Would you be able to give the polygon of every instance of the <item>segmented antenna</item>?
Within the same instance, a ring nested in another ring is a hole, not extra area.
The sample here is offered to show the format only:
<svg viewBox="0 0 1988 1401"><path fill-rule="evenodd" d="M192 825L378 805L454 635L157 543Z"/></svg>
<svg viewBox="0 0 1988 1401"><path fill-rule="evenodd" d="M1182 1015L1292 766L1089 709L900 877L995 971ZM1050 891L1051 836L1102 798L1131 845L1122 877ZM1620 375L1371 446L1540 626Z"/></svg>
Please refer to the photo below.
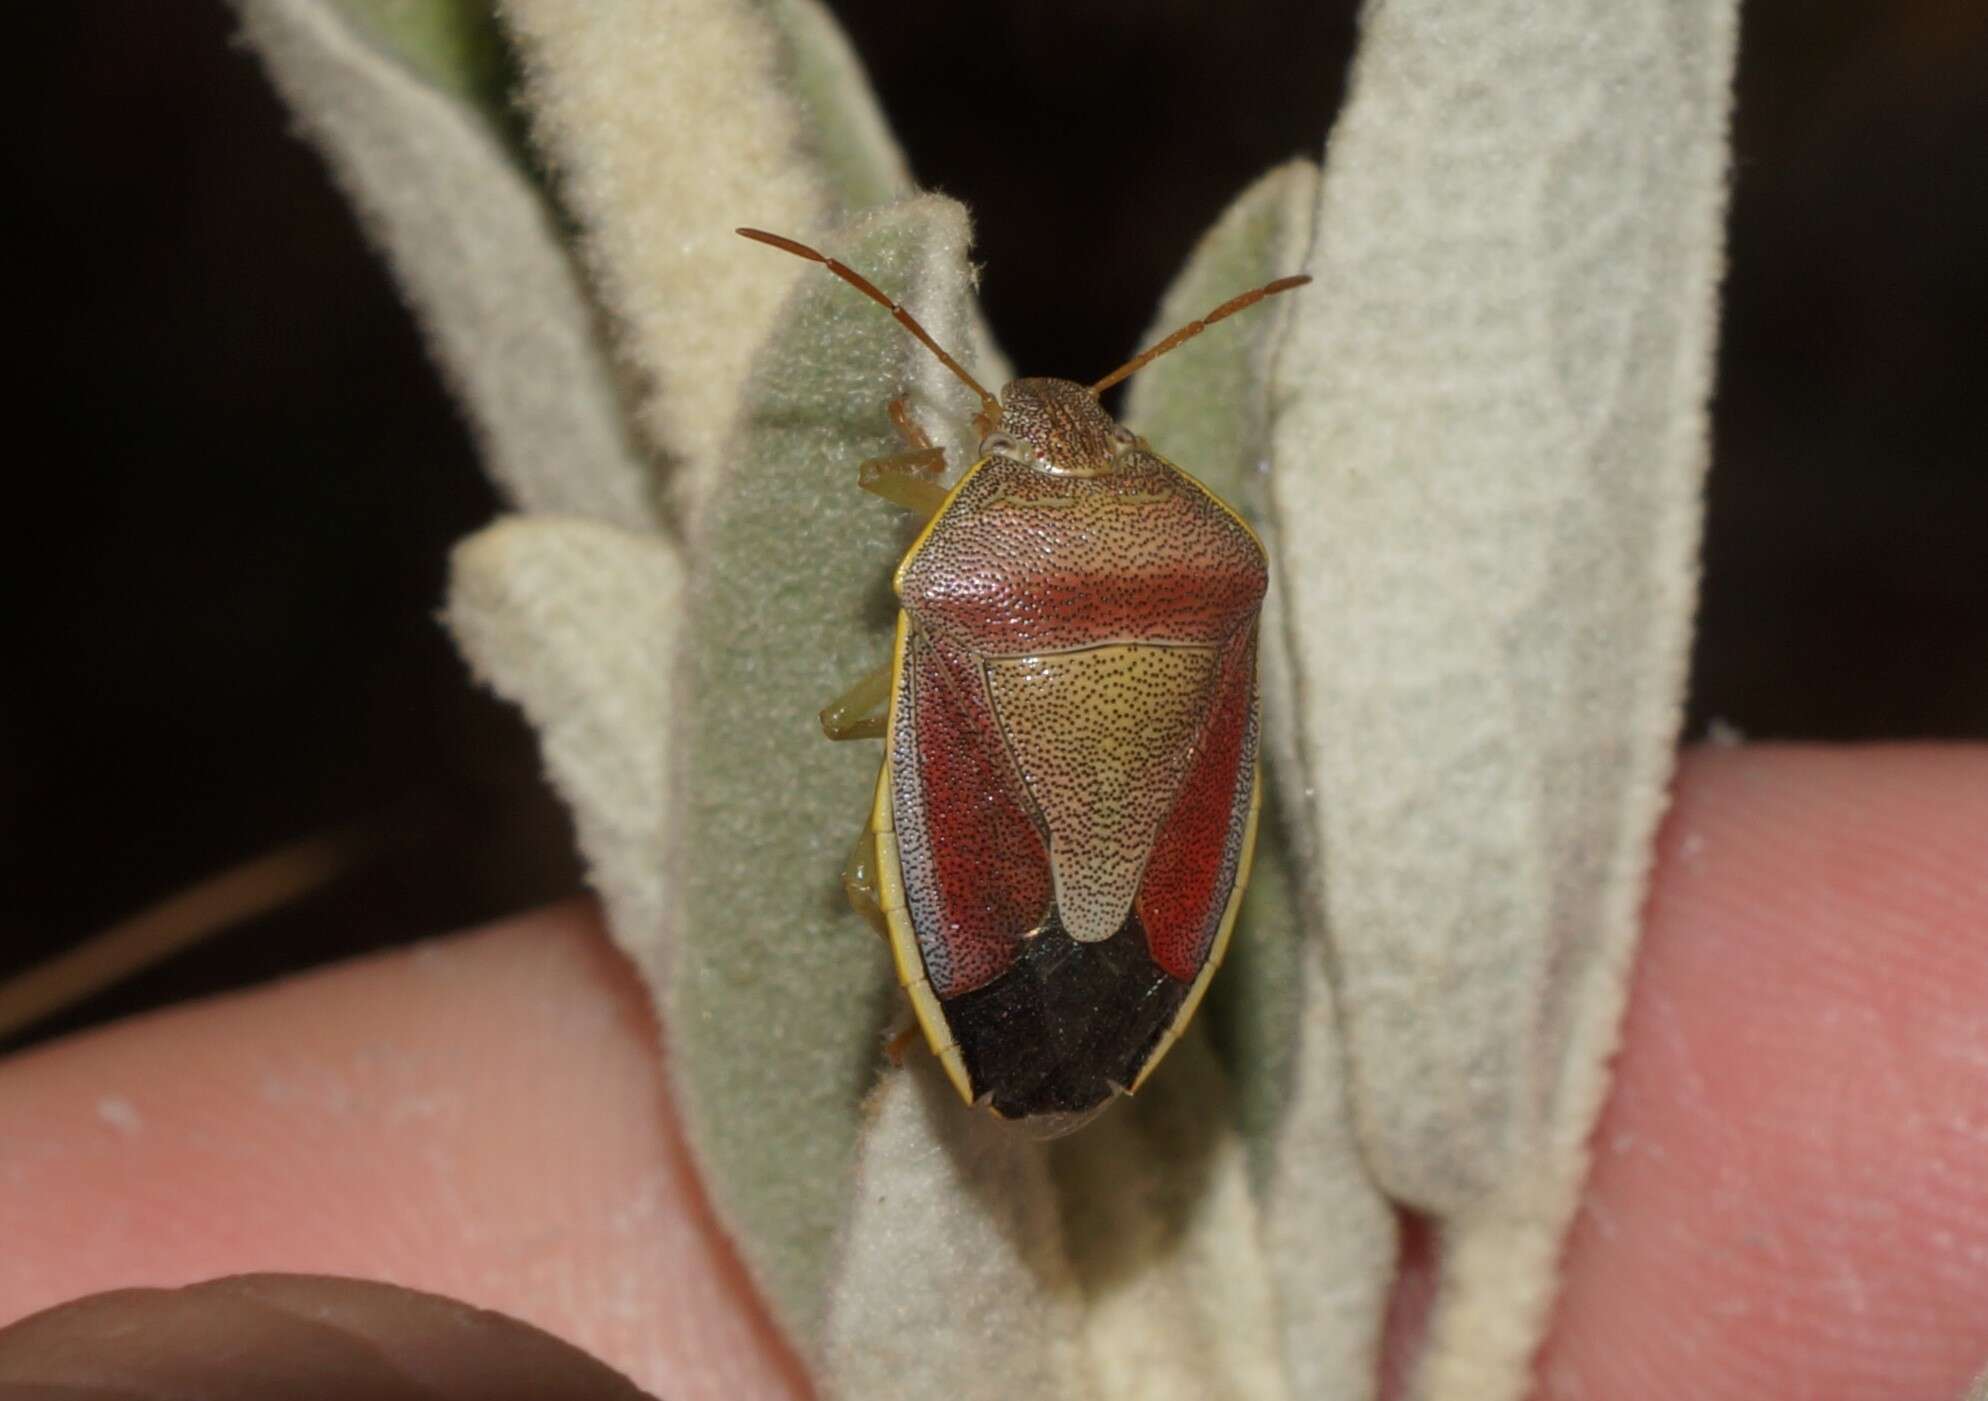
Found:
<svg viewBox="0 0 1988 1401"><path fill-rule="evenodd" d="M990 425L999 421L1002 408L997 398L980 385L945 349L941 347L903 307L888 297L866 278L838 260L794 240L754 228L740 228L735 231L743 237L777 248L802 258L822 264L830 271L888 309L897 321L937 356L940 361L982 400L984 415Z"/></svg>
<svg viewBox="0 0 1988 1401"><path fill-rule="evenodd" d="M1096 395L1118 383L1156 359L1220 321L1268 297L1312 282L1310 275L1302 274L1281 278L1229 300L1205 316L1180 328L1088 388Z"/></svg>

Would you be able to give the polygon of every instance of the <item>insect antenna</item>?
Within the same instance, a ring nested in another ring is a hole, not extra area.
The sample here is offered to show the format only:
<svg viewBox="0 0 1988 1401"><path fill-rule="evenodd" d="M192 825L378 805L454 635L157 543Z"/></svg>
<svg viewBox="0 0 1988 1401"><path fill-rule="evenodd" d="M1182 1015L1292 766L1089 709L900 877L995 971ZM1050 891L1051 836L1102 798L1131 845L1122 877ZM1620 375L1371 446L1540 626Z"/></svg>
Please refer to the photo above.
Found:
<svg viewBox="0 0 1988 1401"><path fill-rule="evenodd" d="M1178 329L1088 388L1093 395L1099 394L1133 374L1155 359L1174 349L1216 323L1272 295L1299 287L1313 281L1309 275L1302 274L1281 278L1231 299L1204 316Z"/></svg>
<svg viewBox="0 0 1988 1401"><path fill-rule="evenodd" d="M740 228L735 231L743 237L780 249L807 260L822 264L830 271L888 309L896 320L937 356L940 361L981 399L984 415L990 425L999 421L1001 414L1000 402L982 386L942 347L923 328L904 307L892 300L867 279L840 261L792 239L754 228Z"/></svg>

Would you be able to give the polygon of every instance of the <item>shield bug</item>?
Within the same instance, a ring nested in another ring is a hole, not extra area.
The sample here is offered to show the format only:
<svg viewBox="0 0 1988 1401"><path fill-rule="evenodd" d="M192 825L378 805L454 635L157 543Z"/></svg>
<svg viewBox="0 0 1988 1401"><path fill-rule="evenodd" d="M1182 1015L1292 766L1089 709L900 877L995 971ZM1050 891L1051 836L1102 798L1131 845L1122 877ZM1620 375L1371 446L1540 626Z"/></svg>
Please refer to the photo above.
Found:
<svg viewBox="0 0 1988 1401"><path fill-rule="evenodd" d="M1286 277L1239 296L1174 332L1095 384L1025 377L992 396L900 306L848 266L789 238L744 228L741 235L819 263L882 305L980 397L978 458L950 488L941 485L946 460L897 400L888 409L907 449L860 465L858 483L924 519L892 579L900 605L891 660L821 712L830 738L884 737L886 749L868 822L843 877L851 902L886 938L919 1026L964 1100L1060 1127L1141 1086L1192 1016L1225 952L1251 865L1259 800L1256 631L1268 570L1261 543L1237 512L1110 417L1098 394L1212 324L1309 277Z"/></svg>

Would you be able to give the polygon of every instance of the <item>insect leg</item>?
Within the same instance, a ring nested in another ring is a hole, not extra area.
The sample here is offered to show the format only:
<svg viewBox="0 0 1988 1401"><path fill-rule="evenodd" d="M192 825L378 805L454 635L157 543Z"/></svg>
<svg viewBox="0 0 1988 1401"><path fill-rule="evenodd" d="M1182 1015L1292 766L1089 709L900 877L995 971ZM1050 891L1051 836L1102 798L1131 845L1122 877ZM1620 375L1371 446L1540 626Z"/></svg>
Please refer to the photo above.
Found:
<svg viewBox="0 0 1988 1401"><path fill-rule="evenodd" d="M882 907L876 874L876 855L874 834L867 826L855 843L842 875L843 888L853 910L875 929L880 936L888 939L888 922Z"/></svg>
<svg viewBox="0 0 1988 1401"><path fill-rule="evenodd" d="M910 413L908 398L900 397L890 401L887 410L890 421L907 447L902 451L867 460L859 466L858 485L925 520L935 513L946 492L939 482L946 470L945 450L935 444Z"/></svg>
<svg viewBox="0 0 1988 1401"><path fill-rule="evenodd" d="M929 449L935 445L920 425L910 415L908 398L900 397L889 401L887 412L892 424L910 449Z"/></svg>
<svg viewBox="0 0 1988 1401"><path fill-rule="evenodd" d="M908 1024L897 1030L887 1040L884 1048L886 1056L893 1066L902 1066L909 1051L921 1035L921 1029L916 1021L908 1019Z"/></svg>
<svg viewBox="0 0 1988 1401"><path fill-rule="evenodd" d="M911 449L864 461L858 468L858 486L910 512L922 521L935 513L944 500L946 489L939 480L946 468L944 448L932 446Z"/></svg>
<svg viewBox="0 0 1988 1401"><path fill-rule="evenodd" d="M820 711L819 716L824 733L832 740L881 738L885 733L891 691L891 669L887 663L866 674Z"/></svg>

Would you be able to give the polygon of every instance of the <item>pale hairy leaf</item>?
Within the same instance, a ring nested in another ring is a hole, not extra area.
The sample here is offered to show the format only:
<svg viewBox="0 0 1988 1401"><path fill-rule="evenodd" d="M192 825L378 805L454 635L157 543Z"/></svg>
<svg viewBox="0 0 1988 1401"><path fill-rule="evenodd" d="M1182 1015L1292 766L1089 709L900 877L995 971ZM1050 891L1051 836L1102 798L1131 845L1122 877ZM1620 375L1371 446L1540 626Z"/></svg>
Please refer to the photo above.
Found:
<svg viewBox="0 0 1988 1401"><path fill-rule="evenodd" d="M1051 1164L1060 1190L1070 1257L1086 1303L1084 1338L1099 1396L1119 1401L1283 1401L1293 1397L1280 1353L1280 1319L1265 1243L1269 1227L1251 1190L1247 1147L1235 1129L1236 1112L1228 1077L1209 1049L1205 1027L1192 1024L1136 1098L1115 1105L1084 1131L1051 1145Z"/></svg>
<svg viewBox="0 0 1988 1401"><path fill-rule="evenodd" d="M590 516L635 529L655 522L648 467L632 442L609 359L598 342L596 309L562 240L557 218L506 136L498 94L502 64L494 28L461 0L239 0L245 33L396 271L440 365L475 429L487 468L512 501L523 509Z"/></svg>
<svg viewBox="0 0 1988 1401"><path fill-rule="evenodd" d="M849 1209L832 1276L823 1357L827 1393L848 1399L944 1396L954 1401L1001 1401L1021 1395L1082 1400L1099 1396L1083 1345L1084 1301L1069 1263L1045 1144L962 1104L931 1058L924 1056L887 1075L868 1106Z"/></svg>
<svg viewBox="0 0 1988 1401"><path fill-rule="evenodd" d="M1297 837L1311 822L1289 677L1285 602L1274 576L1259 635L1268 789L1256 863L1227 966L1213 985L1205 1016L1235 1083L1237 1110L1269 1232L1264 1247L1273 1278L1285 1360L1297 1394L1360 1396L1369 1390L1396 1254L1394 1214L1364 1169L1348 1118L1344 1062L1330 986L1316 951L1304 948L1306 899L1318 897L1300 881L1311 842ZM1161 451L1247 511L1275 560L1288 546L1266 508L1272 410L1268 368L1293 303L1316 292L1303 287L1218 325L1157 362L1134 380L1126 417ZM1213 226L1168 294L1146 340L1150 342L1239 292L1300 269L1311 239L1318 173L1308 162L1293 162L1262 177Z"/></svg>
<svg viewBox="0 0 1988 1401"><path fill-rule="evenodd" d="M807 239L837 208L856 208L907 192L901 163L842 39L807 0L765 6L734 0L622 0L610 6L574 0L501 0L499 9L520 47L535 133L580 229L581 246L610 318L615 345L639 372L638 416L648 438L672 465L671 501L693 531L713 483L730 466L723 453L746 372L801 264L741 256L733 228L750 224Z"/></svg>
<svg viewBox="0 0 1988 1401"><path fill-rule="evenodd" d="M995 1398L1023 1395L1120 1401L1279 1401L1292 1396L1280 1352L1274 1285L1263 1245L1269 1233L1250 1189L1246 1147L1232 1129L1227 1079L1199 1033L1191 1029L1136 1099L1112 1105L1084 1129L1051 1143L962 1104L928 1058L886 1077L861 1138L856 1186L831 1285L825 1379L834 1396L908 1398L939 1394Z"/></svg>
<svg viewBox="0 0 1988 1401"><path fill-rule="evenodd" d="M1583 1145L1603 1090L1676 734L1692 598L1720 237L1733 20L1731 0L1681 0L1624 8L1580 0L1468 7L1413 0L1372 7L1320 195L1314 286L1300 301L1279 372L1273 499L1285 546L1281 557L1332 954L1352 1060L1355 1112L1370 1164L1389 1193L1445 1219L1443 1278L1417 1394L1502 1398L1519 1393L1552 1296L1558 1248L1584 1168Z"/></svg>
<svg viewBox="0 0 1988 1401"><path fill-rule="evenodd" d="M664 539L575 518L533 516L504 519L456 547L446 619L459 647L481 680L522 708L537 729L548 776L572 812L591 883L603 898L616 939L654 985L665 973L670 915L662 860L668 755L676 728L670 720L669 674L683 609L683 573L675 551Z"/></svg>

